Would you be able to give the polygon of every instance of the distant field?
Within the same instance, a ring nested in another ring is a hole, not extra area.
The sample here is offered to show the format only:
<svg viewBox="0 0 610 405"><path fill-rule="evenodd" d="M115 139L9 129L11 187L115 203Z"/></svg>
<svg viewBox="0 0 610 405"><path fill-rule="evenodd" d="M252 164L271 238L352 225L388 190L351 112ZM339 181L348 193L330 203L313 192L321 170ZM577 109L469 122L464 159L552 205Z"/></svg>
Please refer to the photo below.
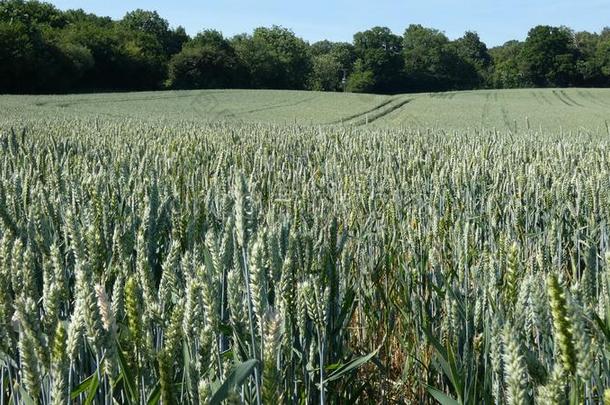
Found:
<svg viewBox="0 0 610 405"><path fill-rule="evenodd" d="M610 122L610 89L519 89L517 90L500 90L435 93L414 96L413 101L402 108L385 116L379 123L384 125L444 129L490 128L509 129L514 132L530 128L535 130L539 129L555 131L563 129L569 131L584 129L590 131L607 130L606 122Z"/></svg>
<svg viewBox="0 0 610 405"><path fill-rule="evenodd" d="M72 117L73 116L128 117L144 119L158 119L200 121L218 121L222 120L284 124L298 123L303 124L327 124L339 122L346 117L359 115L377 107L389 99L389 96L291 91L255 90L205 90L201 91L172 91L51 96L0 96L1 115L14 117L16 113L22 113Z"/></svg>
<svg viewBox="0 0 610 405"><path fill-rule="evenodd" d="M425 128L460 130L480 128L517 131L525 129L559 131L607 131L607 124L610 120L610 89L521 89L517 90L492 90L383 96L379 95L260 90L227 90L179 91L53 96L0 96L0 116L5 118L46 116L61 117L86 116L147 119L202 121L237 121L263 123L316 125L321 124L340 124L358 126Z"/></svg>

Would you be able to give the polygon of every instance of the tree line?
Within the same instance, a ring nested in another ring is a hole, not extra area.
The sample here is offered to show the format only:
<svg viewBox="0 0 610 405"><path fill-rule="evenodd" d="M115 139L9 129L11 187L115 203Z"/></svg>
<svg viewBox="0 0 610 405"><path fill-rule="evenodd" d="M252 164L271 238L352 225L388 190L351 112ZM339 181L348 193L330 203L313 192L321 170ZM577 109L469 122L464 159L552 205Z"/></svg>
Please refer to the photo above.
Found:
<svg viewBox="0 0 610 405"><path fill-rule="evenodd" d="M604 28L600 33L576 32L566 27L538 26L530 30L525 41L510 41L501 46L489 49L476 33L468 31L460 38L451 41L441 30L411 24L400 37L386 27L376 27L355 34L352 43L321 41L310 44L297 36L291 30L278 26L257 28L250 34L242 34L227 38L216 30L205 30L190 38L182 27L173 28L157 12L138 9L128 13L119 21L78 10L63 11L48 3L22 0L0 0L0 93L48 93L174 89L235 88L293 89L387 93L456 90L488 88L553 87L610 87L610 28Z"/></svg>

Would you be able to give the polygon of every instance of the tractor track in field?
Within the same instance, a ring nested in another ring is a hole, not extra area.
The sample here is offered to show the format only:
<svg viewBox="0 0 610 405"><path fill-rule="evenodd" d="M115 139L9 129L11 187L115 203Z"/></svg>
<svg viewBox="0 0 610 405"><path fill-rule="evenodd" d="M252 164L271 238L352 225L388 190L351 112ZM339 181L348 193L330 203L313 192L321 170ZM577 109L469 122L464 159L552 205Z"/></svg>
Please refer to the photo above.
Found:
<svg viewBox="0 0 610 405"><path fill-rule="evenodd" d="M554 94L556 98L565 105L570 107L574 107L575 105L568 99L564 98L565 96L555 90L552 90L553 96Z"/></svg>
<svg viewBox="0 0 610 405"><path fill-rule="evenodd" d="M49 106L56 106L64 108L77 104L109 104L125 102L142 101L150 101L165 100L185 98L201 97L201 94L182 94L180 95L154 96L150 97L139 97L117 98L112 98L108 95L108 99L92 99L90 98L74 99L66 101L39 101L32 104L38 107ZM205 92L208 94L217 94L221 92Z"/></svg>
<svg viewBox="0 0 610 405"><path fill-rule="evenodd" d="M574 105L581 107L583 107L585 106L576 101L567 94L564 90L560 90L560 92L563 96L563 97Z"/></svg>
<svg viewBox="0 0 610 405"><path fill-rule="evenodd" d="M509 131L512 131L511 125L512 127L513 125L516 133L516 123L515 121L514 126L511 122L509 114L507 109L503 106L501 106L501 110L502 118L506 127Z"/></svg>
<svg viewBox="0 0 610 405"><path fill-rule="evenodd" d="M35 102L34 105L38 107L52 106L62 108L67 108L76 105L85 105L110 104L128 102L144 102L192 98L194 102L204 100L210 100L213 104L217 102L215 95L223 93L221 91L208 91L197 93L159 96L145 97L117 98L99 99L83 98L64 101L49 101ZM264 105L259 108L238 112L241 113L250 114L263 111L296 106L310 101L316 98L315 96L309 96L295 102L276 103ZM229 115L235 115L232 111Z"/></svg>
<svg viewBox="0 0 610 405"><path fill-rule="evenodd" d="M346 117L342 117L341 119L330 122L328 124L334 124L347 123L358 118L364 117L368 114L370 114L381 109L385 106L393 102L394 100L390 98L389 100L386 100L375 106L373 108L363 112L354 114Z"/></svg>
<svg viewBox="0 0 610 405"><path fill-rule="evenodd" d="M553 104L552 100L549 99L545 93L546 92L539 92L540 98L548 105L552 106Z"/></svg>
<svg viewBox="0 0 610 405"><path fill-rule="evenodd" d="M361 126L369 124L401 108L412 100L411 98L405 99L395 98L391 98L377 105L373 108L363 112L345 117L339 120L332 121L328 124L344 124L357 126Z"/></svg>
<svg viewBox="0 0 610 405"><path fill-rule="evenodd" d="M391 105L389 108L381 110L380 112L362 120L356 122L355 125L360 126L369 124L394 112L401 108L405 105L412 101L412 99L406 99L398 101L396 104Z"/></svg>
<svg viewBox="0 0 610 405"><path fill-rule="evenodd" d="M578 90L578 95L583 99L587 101L587 102L597 106L601 106L605 107L606 105L602 103L598 100L588 91Z"/></svg>
<svg viewBox="0 0 610 405"><path fill-rule="evenodd" d="M603 98L601 99L593 92L589 90L585 90L587 91L582 91L583 97L589 99L594 103L605 107L610 106L610 103L606 102Z"/></svg>
<svg viewBox="0 0 610 405"><path fill-rule="evenodd" d="M531 91L532 96L535 98L539 105L552 105L552 102L546 98L545 94L541 92L535 91Z"/></svg>
<svg viewBox="0 0 610 405"><path fill-rule="evenodd" d="M480 122L481 120L481 126L485 126L484 125L489 115L490 109L490 101L492 97L492 95L489 91L485 96L485 101L482 108L481 113L481 117Z"/></svg>

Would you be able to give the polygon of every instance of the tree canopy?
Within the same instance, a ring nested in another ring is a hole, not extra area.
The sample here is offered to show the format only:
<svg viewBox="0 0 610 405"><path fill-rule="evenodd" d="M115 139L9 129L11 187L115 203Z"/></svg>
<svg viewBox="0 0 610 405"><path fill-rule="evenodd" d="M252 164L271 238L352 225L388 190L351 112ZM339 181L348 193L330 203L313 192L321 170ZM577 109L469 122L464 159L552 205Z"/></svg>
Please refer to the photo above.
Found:
<svg viewBox="0 0 610 405"><path fill-rule="evenodd" d="M191 38L181 26L173 27L155 11L135 9L119 20L94 15L81 10L60 10L51 4L33 0L0 0L0 93L46 93L145 90L163 89L238 88L307 89L323 91L343 91L388 93L490 88L593 86L610 86L610 27L598 32L575 32L566 27L538 26L531 29L524 41L509 41L503 45L489 49L476 32L466 31L462 37L452 40L441 31L420 25L409 25L401 36L394 34L389 28L378 26L355 34L352 43L323 40L310 44L285 27L277 26L256 28L253 32L227 38L217 31L205 29ZM347 81L345 87L342 80L345 74Z"/></svg>
<svg viewBox="0 0 610 405"><path fill-rule="evenodd" d="M189 89L224 88L231 87L239 81L242 68L235 50L229 41L225 39L219 31L208 30L199 34L183 46L182 50L172 57L169 67L168 87L180 89Z"/></svg>

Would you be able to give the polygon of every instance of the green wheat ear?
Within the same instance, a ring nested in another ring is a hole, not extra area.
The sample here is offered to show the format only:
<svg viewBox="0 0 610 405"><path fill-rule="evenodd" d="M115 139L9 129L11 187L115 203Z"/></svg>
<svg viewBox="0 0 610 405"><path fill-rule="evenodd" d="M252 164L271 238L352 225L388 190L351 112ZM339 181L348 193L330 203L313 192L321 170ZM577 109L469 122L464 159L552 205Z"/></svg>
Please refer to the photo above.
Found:
<svg viewBox="0 0 610 405"><path fill-rule="evenodd" d="M69 366L69 360L65 348L65 344L67 337L67 332L63 323L60 321L57 325L53 342L51 357L52 361L51 368L51 396L53 405L59 405L66 404L68 401L67 371Z"/></svg>
<svg viewBox="0 0 610 405"><path fill-rule="evenodd" d="M550 273L547 279L547 291L549 296L555 337L560 351L560 358L565 371L571 375L575 374L576 368L576 357L571 326L571 321L568 312L567 304L564 290L560 285L557 277L554 273Z"/></svg>
<svg viewBox="0 0 610 405"><path fill-rule="evenodd" d="M281 317L277 314L269 311L265 317L265 327L263 361L263 391L262 395L264 403L278 403L279 399L278 390L279 387L278 383L279 375L278 362L281 337L281 329L282 321Z"/></svg>
<svg viewBox="0 0 610 405"><path fill-rule="evenodd" d="M565 373L563 369L563 366L557 363L548 377L546 385L537 387L537 402L542 405L553 405L560 404L565 394L564 390L565 386Z"/></svg>
<svg viewBox="0 0 610 405"><path fill-rule="evenodd" d="M131 276L126 282L124 291L125 297L125 307L130 335L134 347L139 348L142 337L141 316L138 303L140 299L135 277Z"/></svg>
<svg viewBox="0 0 610 405"><path fill-rule="evenodd" d="M163 404L174 404L173 395L171 373L173 372L172 367L172 358L169 353L164 350L158 353L157 358L159 374L159 380L161 395L161 399Z"/></svg>
<svg viewBox="0 0 610 405"><path fill-rule="evenodd" d="M506 397L508 405L522 405L526 404L528 399L527 392L527 371L525 365L525 361L518 341L513 335L514 331L512 330L511 326L507 324L504 329L503 333L504 343L504 367L506 390Z"/></svg>

